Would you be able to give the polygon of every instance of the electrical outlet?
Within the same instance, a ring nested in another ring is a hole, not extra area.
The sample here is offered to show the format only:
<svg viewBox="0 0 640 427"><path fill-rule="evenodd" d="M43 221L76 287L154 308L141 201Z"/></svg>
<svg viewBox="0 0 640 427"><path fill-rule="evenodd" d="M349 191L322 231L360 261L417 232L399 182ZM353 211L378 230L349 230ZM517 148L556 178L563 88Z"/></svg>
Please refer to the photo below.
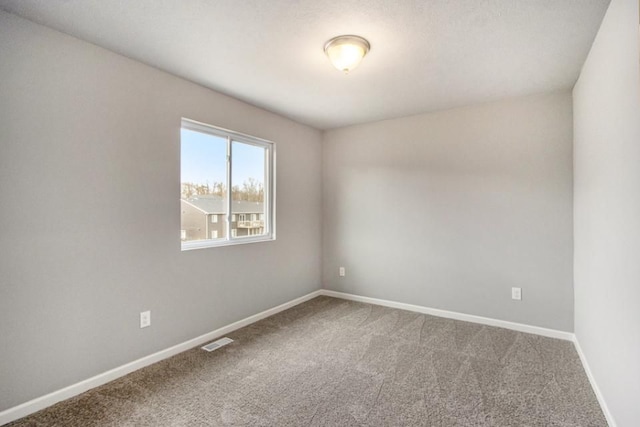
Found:
<svg viewBox="0 0 640 427"><path fill-rule="evenodd" d="M344 277L346 274L345 267L340 267L339 270L339 275L340 277Z"/></svg>
<svg viewBox="0 0 640 427"><path fill-rule="evenodd" d="M517 287L512 287L512 299L515 300L521 300L522 298L522 293L521 288Z"/></svg>
<svg viewBox="0 0 640 427"><path fill-rule="evenodd" d="M140 328L144 328L150 326L151 322L151 316L150 311L145 311L140 313Z"/></svg>

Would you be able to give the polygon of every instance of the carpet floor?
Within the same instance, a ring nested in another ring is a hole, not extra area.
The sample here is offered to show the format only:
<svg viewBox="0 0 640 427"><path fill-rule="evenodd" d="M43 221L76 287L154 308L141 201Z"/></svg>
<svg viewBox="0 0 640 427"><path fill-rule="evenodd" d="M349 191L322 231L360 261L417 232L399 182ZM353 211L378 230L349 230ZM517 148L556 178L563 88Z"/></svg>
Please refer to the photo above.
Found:
<svg viewBox="0 0 640 427"><path fill-rule="evenodd" d="M607 426L606 422L572 343L504 329L326 297L319 297L229 334L234 342L211 353L195 348L150 366L10 424L16 426L564 426Z"/></svg>

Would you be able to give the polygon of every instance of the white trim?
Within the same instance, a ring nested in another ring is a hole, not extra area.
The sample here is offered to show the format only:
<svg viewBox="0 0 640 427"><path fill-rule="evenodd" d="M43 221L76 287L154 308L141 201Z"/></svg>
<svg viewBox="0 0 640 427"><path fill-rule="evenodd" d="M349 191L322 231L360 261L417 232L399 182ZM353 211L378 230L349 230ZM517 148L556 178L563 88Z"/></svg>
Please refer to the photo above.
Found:
<svg viewBox="0 0 640 427"><path fill-rule="evenodd" d="M609 410L603 395L600 390L598 386L585 356L579 343L577 336L574 335L574 344L587 376L605 417L609 427L617 427L616 423L613 416Z"/></svg>
<svg viewBox="0 0 640 427"><path fill-rule="evenodd" d="M617 427L614 419L595 380L577 339L573 333L495 319L438 309L380 299L361 296L329 290L321 289L228 325L203 335L121 366L64 388L0 412L0 426L31 414L50 406L58 402L75 396L157 362L203 344L207 342L307 301L321 295L411 311L442 317L509 329L554 338L572 341L575 347L599 403L610 427Z"/></svg>
<svg viewBox="0 0 640 427"><path fill-rule="evenodd" d="M249 236L243 236L237 237L233 240L217 239L195 240L189 241L182 241L181 249L182 253L196 249L232 246L251 243L275 241L275 236L271 236L264 234L259 235ZM234 229L237 233L237 229Z"/></svg>
<svg viewBox="0 0 640 427"><path fill-rule="evenodd" d="M186 128L189 130L197 132L210 134L222 138L226 138L230 136L234 139L246 140L254 145L262 146L264 143L273 144L272 141L247 134L212 125L183 117L181 120L181 127Z"/></svg>
<svg viewBox="0 0 640 427"><path fill-rule="evenodd" d="M573 342L575 348L602 411L605 417L609 427L618 427L613 416L609 410L603 395L598 386L577 338L574 333L550 329L495 319L455 312L402 303L393 301L367 297L329 290L324 289L319 292L322 295L354 301L395 308L437 316L504 328L527 333L566 340Z"/></svg>
<svg viewBox="0 0 640 427"><path fill-rule="evenodd" d="M208 333L139 359L77 383L0 412L0 426L29 415L63 400L71 398L91 389L107 383L130 373L205 343L213 339L229 333L307 301L320 295L322 291L318 290L293 300L230 324Z"/></svg>
<svg viewBox="0 0 640 427"><path fill-rule="evenodd" d="M361 296L329 290L321 290L322 295L349 300L384 306L394 308L442 317L509 329L521 332L528 333L571 341L574 341L574 333L568 332L501 320L462 313L438 309L415 305L380 299Z"/></svg>

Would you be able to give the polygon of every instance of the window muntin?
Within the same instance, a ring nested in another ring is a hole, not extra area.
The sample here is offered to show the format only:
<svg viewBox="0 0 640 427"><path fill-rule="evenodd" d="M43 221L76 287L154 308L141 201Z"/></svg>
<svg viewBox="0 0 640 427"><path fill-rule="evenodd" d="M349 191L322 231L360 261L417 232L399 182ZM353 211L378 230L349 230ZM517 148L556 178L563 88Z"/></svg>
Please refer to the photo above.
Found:
<svg viewBox="0 0 640 427"><path fill-rule="evenodd" d="M275 146L272 142L188 120L183 118L181 132L181 229L186 231L186 238L182 239L182 250L241 243L245 243L275 239L274 173L275 159Z"/></svg>

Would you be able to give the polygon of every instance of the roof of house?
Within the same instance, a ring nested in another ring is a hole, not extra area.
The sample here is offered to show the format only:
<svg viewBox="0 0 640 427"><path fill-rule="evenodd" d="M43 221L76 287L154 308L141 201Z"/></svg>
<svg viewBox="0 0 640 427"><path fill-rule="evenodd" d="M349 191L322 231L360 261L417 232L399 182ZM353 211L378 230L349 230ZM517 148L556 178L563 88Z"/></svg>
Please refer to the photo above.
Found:
<svg viewBox="0 0 640 427"><path fill-rule="evenodd" d="M227 212L226 204L224 199L218 196L210 196L199 196L186 199L181 199L182 202L188 203L207 214L222 214ZM234 201L232 203L232 213L264 213L264 202Z"/></svg>

